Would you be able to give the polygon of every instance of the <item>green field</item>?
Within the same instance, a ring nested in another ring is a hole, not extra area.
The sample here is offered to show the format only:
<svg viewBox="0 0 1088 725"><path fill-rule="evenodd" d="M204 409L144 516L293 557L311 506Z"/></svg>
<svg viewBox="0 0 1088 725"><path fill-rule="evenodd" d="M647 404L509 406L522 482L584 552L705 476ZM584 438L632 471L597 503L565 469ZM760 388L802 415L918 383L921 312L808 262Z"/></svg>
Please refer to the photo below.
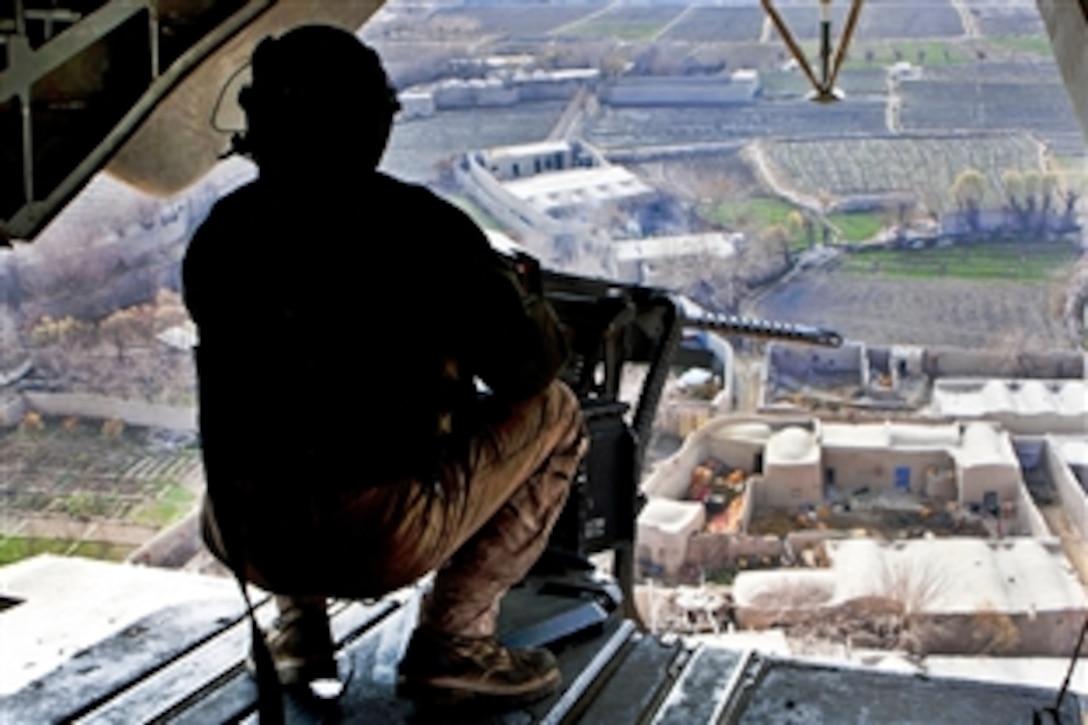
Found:
<svg viewBox="0 0 1088 725"><path fill-rule="evenodd" d="M808 240L804 229L791 229L788 219L791 213L799 208L778 198L756 197L748 199L724 201L700 208L698 212L700 217L707 221L732 230L738 230L754 236L775 225L781 225L789 235L789 248L794 251L808 248ZM827 222L836 228L845 242L860 242L871 238L885 226L884 214L872 212L831 213L827 218Z"/></svg>
<svg viewBox="0 0 1088 725"><path fill-rule="evenodd" d="M727 229L739 231L751 236L757 236L768 229L777 225L782 227L789 235L789 248L794 251L805 249L808 245L804 229L790 229L787 219L797 207L780 199L767 197L756 197L747 199L723 201L713 204L700 207L697 212L702 219Z"/></svg>
<svg viewBox="0 0 1088 725"><path fill-rule="evenodd" d="M604 21L598 22L593 20L566 29L564 34L577 37L610 38L623 41L639 41L652 39L664 26L664 22L644 21L633 21L629 22L617 21Z"/></svg>
<svg viewBox="0 0 1088 725"><path fill-rule="evenodd" d="M1043 283L1051 281L1068 270L1079 255L1078 251L1068 243L1041 243L1023 244L994 242L942 248L911 250L871 250L849 254L843 263L843 270L854 274L906 278L957 278L981 280L1009 280L1028 283Z"/></svg>
<svg viewBox="0 0 1088 725"><path fill-rule="evenodd" d="M842 236L842 240L848 242L860 242L870 239L885 227L885 219L883 214L870 212L855 212L851 213L837 213L828 215L827 221L838 230Z"/></svg>
<svg viewBox="0 0 1088 725"><path fill-rule="evenodd" d="M164 481L161 489L153 499L145 501L132 510L126 518L129 522L160 527L164 527L182 518L192 510L197 496L191 491L171 481Z"/></svg>
<svg viewBox="0 0 1088 725"><path fill-rule="evenodd" d="M883 40L851 43L842 69L860 69L885 67L899 61L903 61L926 66L937 66L963 63L976 60L973 52L959 41L953 40ZM800 43L811 65L819 56L819 46L817 41L805 41Z"/></svg>
<svg viewBox="0 0 1088 725"><path fill-rule="evenodd" d="M723 201L710 206L701 207L698 214L706 220L728 227L743 227L750 228L771 226L775 224L785 224L788 216L796 207L777 198L757 197L748 199L731 201Z"/></svg>
<svg viewBox="0 0 1088 725"><path fill-rule="evenodd" d="M0 435L0 468L7 472L0 480L0 497L10 518L55 517L85 525L98 521L148 527L148 532L167 526L185 516L196 504L201 473L199 452L191 448L165 449L149 445L147 429L129 427L112 436L104 436L100 420L44 417L32 427L25 423L17 430ZM0 537L0 564L41 553L49 553L121 560L134 548L97 541L79 542L52 538Z"/></svg>
<svg viewBox="0 0 1088 725"><path fill-rule="evenodd" d="M987 39L999 47L1013 50L1018 52L1036 55L1049 59L1053 58L1053 50L1048 38L1041 36L992 36Z"/></svg>
<svg viewBox="0 0 1088 725"><path fill-rule="evenodd" d="M76 542L71 540L27 537L11 537L9 538L0 538L0 566L43 553L78 556L115 561L123 561L136 547L104 542Z"/></svg>

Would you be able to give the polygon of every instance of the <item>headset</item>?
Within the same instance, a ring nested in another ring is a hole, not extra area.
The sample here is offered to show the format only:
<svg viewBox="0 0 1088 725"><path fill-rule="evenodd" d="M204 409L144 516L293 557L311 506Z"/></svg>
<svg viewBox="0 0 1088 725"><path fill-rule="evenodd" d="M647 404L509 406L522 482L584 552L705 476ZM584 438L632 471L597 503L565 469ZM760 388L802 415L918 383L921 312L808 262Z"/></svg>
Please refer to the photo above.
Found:
<svg viewBox="0 0 1088 725"><path fill-rule="evenodd" d="M401 108L396 92L390 83L376 52L348 31L331 26L314 25L296 28L278 37L269 36L260 41L252 53L251 61L231 74L221 89L213 110L212 125L220 132L230 132L218 126L215 120L227 89L244 70L253 69L253 79L239 90L238 103L246 114L247 129L232 132L229 146L220 159L236 154L254 159L253 129L255 120L259 127L281 126L312 112L311 106L323 107L329 113L352 113L360 118L391 119ZM356 82L344 88L341 81L344 72Z"/></svg>

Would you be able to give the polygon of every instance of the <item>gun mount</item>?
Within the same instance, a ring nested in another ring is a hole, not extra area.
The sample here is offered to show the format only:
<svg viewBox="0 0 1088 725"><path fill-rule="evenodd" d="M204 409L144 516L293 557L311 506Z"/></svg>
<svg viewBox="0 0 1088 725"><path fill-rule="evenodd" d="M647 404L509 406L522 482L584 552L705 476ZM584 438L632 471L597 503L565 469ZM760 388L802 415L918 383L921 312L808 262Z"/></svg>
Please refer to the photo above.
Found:
<svg viewBox="0 0 1088 725"><path fill-rule="evenodd" d="M826 329L706 312L681 296L660 289L541 270L531 258L517 254L514 263L529 289L540 288L569 332L573 355L561 376L580 399L592 444L576 479L570 499L553 532L549 546L526 586L507 595L524 599L503 611L518 611L517 622L533 621L530 635L517 624L503 628L512 644L541 644L571 633L573 629L603 620L608 611L622 605L627 616L638 619L633 603L635 527L643 502L639 488L647 444L669 370L677 354L685 328L697 328L732 335L787 340L834 347L843 341L837 333ZM621 379L625 365L646 365L646 372L634 400L621 399ZM593 576L589 555L611 550L615 582ZM541 610L554 597L555 615ZM573 604L581 613L572 614L567 605Z"/></svg>

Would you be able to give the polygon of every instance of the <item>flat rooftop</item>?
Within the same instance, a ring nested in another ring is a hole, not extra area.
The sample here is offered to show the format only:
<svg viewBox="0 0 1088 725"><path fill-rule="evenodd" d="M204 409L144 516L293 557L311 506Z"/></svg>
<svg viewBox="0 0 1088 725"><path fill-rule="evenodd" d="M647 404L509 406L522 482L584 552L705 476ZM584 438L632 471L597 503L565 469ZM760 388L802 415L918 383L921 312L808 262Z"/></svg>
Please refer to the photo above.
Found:
<svg viewBox="0 0 1088 725"><path fill-rule="evenodd" d="M933 396L934 407L940 414L952 417L974 417L997 413L1009 413L1024 416L1055 414L1061 416L1083 416L1088 414L1088 384L1082 380L1033 380L995 379L983 381L968 379L939 379L934 383Z"/></svg>
<svg viewBox="0 0 1088 725"><path fill-rule="evenodd" d="M617 261L637 261L696 254L710 254L720 258L733 257L736 252L735 244L722 233L680 235L630 240L618 240L614 246L614 255Z"/></svg>
<svg viewBox="0 0 1088 725"><path fill-rule="evenodd" d="M561 140L545 140L529 143L516 145L495 147L484 152L485 158L497 160L508 157L534 156L567 152L571 150L571 145L569 141Z"/></svg>
<svg viewBox="0 0 1088 725"><path fill-rule="evenodd" d="M932 540L922 539L885 543L864 539L828 541L826 545L833 569L842 573L836 585L836 599L843 601L874 594L873 585L892 572L903 572L913 577L933 581L921 611L947 613L973 613L988 610L1013 613L1088 609L1088 600L1072 566L1057 543L1025 538L1007 538L999 541L953 537Z"/></svg>
<svg viewBox="0 0 1088 725"><path fill-rule="evenodd" d="M616 166L603 167L579 168L539 174L530 177L504 182L503 187L514 196L542 211L571 206L585 205L649 194L653 190L624 168Z"/></svg>

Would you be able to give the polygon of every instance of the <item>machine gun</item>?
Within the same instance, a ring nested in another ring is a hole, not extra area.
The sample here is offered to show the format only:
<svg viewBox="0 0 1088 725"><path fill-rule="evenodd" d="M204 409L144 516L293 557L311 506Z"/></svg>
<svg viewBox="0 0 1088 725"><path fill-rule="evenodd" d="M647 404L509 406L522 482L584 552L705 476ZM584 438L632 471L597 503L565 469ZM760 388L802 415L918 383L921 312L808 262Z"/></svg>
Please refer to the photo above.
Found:
<svg viewBox="0 0 1088 725"><path fill-rule="evenodd" d="M518 600L516 605L505 606L500 628L509 643L518 646L544 644L605 619L608 612L622 606L626 616L638 619L633 603L636 519L644 501L638 489L653 423L670 367L680 352L683 330L693 328L740 336L787 340L823 346L839 346L843 338L827 329L706 312L682 296L651 287L572 275L540 268L530 256L514 252L514 264L526 287L544 294L569 332L573 355L561 375L580 400L592 443L581 465L570 498L553 531L548 548L525 585L507 595ZM621 398L621 378L627 365L647 366L634 400ZM606 550L613 553L612 577L595 576L589 556Z"/></svg>

